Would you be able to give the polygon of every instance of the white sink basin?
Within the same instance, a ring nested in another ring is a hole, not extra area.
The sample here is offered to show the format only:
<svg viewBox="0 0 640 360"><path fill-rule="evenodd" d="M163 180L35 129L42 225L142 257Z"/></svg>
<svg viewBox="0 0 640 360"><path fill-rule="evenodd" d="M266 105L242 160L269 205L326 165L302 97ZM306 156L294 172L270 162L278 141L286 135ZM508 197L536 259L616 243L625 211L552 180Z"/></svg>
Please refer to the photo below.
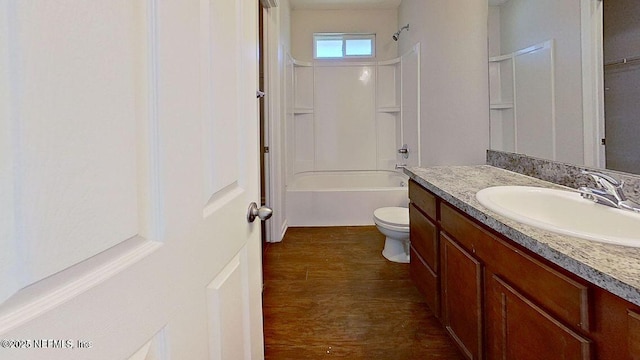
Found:
<svg viewBox="0 0 640 360"><path fill-rule="evenodd" d="M516 221L529 225L554 232L594 241L636 247L640 247L640 214L605 206L582 198L580 194L576 192L534 187L518 186L499 186L486 188L477 192L476 198L485 207L499 214Z"/></svg>

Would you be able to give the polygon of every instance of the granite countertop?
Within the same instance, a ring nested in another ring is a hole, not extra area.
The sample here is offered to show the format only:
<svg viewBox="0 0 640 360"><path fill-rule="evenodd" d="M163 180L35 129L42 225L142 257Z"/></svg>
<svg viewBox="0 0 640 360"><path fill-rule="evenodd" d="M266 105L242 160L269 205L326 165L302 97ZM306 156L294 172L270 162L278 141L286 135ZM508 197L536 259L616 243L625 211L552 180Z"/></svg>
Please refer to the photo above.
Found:
<svg viewBox="0 0 640 360"><path fill-rule="evenodd" d="M523 224L500 215L482 206L475 198L476 192L489 186L513 185L532 186L561 189L568 189L563 186L487 165L475 166L448 166L424 168L416 167L407 167L405 172L410 178L473 218L524 247L595 285L607 290L620 297L640 306L640 248L636 248L595 242L569 236L554 233Z"/></svg>

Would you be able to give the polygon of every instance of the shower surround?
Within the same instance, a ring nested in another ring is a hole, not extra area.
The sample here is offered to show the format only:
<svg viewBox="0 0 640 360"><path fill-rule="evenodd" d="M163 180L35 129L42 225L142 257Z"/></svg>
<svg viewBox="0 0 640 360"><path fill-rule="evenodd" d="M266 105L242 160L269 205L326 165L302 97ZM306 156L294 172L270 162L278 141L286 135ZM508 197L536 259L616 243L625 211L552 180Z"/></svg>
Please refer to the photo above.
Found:
<svg viewBox="0 0 640 360"><path fill-rule="evenodd" d="M289 57L286 88L287 112L287 218L290 226L317 225L358 225L373 224L371 215L376 206L387 206L406 205L406 189L400 189L404 200L384 200L379 191L370 191L369 198L359 202L373 205L360 207L360 215L321 222L300 216L310 204L299 200L301 195L296 185L301 177L316 174L317 186L313 195L314 202L329 204L334 200L321 182L329 179L326 174L343 174L339 178L361 179L362 185L354 184L352 179L342 190L330 185L331 190L348 191L358 188L359 200L363 194L362 190L369 188L362 176L384 177L396 171L396 165L419 166L420 162L418 107L419 91L419 43L411 51L399 58L386 61L333 61L301 62ZM406 157L397 152L405 143L408 150ZM387 187L400 188L399 182Z"/></svg>

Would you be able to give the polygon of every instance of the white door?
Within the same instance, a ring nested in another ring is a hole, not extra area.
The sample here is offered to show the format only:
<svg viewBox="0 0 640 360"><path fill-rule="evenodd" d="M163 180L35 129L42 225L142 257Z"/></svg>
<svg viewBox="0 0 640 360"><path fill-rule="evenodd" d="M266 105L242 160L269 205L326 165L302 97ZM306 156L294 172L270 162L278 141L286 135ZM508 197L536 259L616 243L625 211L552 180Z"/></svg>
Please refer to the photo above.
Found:
<svg viewBox="0 0 640 360"><path fill-rule="evenodd" d="M249 202L259 201L256 39L257 0L193 0L171 1L147 0L66 1L2 0L0 4L0 265L0 359L257 359L263 357L261 303L260 224L247 222L246 213Z"/></svg>

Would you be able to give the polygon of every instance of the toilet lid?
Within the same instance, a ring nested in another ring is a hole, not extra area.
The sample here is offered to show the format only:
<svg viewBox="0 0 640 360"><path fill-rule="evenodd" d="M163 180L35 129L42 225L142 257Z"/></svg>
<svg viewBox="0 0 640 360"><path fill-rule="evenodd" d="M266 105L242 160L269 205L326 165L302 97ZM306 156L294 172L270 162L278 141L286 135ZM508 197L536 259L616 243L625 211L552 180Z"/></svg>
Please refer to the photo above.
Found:
<svg viewBox="0 0 640 360"><path fill-rule="evenodd" d="M394 226L405 227L409 227L409 212L408 208L398 207L385 207L374 210L374 218L379 221L386 224Z"/></svg>

